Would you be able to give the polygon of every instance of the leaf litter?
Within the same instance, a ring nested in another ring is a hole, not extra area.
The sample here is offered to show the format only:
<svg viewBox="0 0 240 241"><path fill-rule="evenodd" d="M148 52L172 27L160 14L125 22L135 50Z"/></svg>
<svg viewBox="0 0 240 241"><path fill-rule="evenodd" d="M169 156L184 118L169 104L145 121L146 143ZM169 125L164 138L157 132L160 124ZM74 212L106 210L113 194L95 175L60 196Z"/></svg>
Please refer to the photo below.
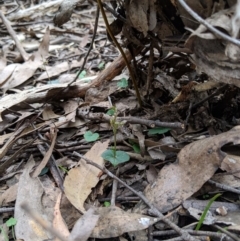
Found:
<svg viewBox="0 0 240 241"><path fill-rule="evenodd" d="M164 0L161 4L154 0L103 2L104 8L111 23L109 27L126 53L126 58L132 65L137 84L131 79L123 58L107 34L104 20L100 15L96 32L94 28L97 9L95 1L72 1L69 6L66 1L33 1L24 5L3 3L0 7L1 15L0 50L0 112L1 116L0 129L0 214L0 240L13 240L12 231L6 225L13 216L15 221L14 230L16 239L29 240L44 240L49 239L74 241L81 240L170 240L177 237L181 240L206 240L210 237L216 240L239 240L239 173L240 167L239 150L239 47L217 37L205 26L196 23L178 1ZM197 1L185 1L196 12L210 24L238 40L239 34L237 1ZM199 220L209 201L217 192L222 194L210 207L204 220ZM204 223L197 236L192 229L182 229L190 224L195 228L193 221ZM114 165L104 159L103 152L109 149ZM117 153L122 153L128 157L125 162ZM142 105L136 95L136 85L140 94ZM93 38L93 46L87 59L86 57ZM217 233L216 229L224 232L224 227L229 230L225 233Z"/></svg>

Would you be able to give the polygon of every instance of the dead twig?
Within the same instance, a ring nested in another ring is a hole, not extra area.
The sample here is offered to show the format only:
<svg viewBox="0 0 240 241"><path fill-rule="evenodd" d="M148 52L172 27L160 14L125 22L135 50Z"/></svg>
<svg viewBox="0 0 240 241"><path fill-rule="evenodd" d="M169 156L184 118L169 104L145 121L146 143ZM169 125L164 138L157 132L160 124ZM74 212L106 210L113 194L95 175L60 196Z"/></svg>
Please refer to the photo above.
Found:
<svg viewBox="0 0 240 241"><path fill-rule="evenodd" d="M19 41L17 36L11 25L9 21L0 10L0 16L9 33L14 41L21 55L25 62L26 61L29 59L29 54L27 53L26 52L20 43L20 41Z"/></svg>
<svg viewBox="0 0 240 241"><path fill-rule="evenodd" d="M158 127L162 127L176 129L184 129L184 124L183 124L179 122L163 122L156 120L149 120L131 116L129 117L117 117L116 121L117 120L119 122L124 122L134 124L140 124L145 125L151 128ZM94 120L99 120L108 122L111 120L111 116L101 113L89 113L87 116L82 114L79 110L77 113L77 115L87 119Z"/></svg>

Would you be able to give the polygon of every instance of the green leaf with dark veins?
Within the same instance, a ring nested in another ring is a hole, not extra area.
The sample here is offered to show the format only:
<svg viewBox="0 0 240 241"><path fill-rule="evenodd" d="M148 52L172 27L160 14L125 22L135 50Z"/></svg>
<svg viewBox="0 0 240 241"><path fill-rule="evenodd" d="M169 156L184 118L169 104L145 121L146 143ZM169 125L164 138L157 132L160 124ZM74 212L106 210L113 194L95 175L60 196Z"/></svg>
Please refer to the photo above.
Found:
<svg viewBox="0 0 240 241"><path fill-rule="evenodd" d="M122 78L121 80L117 82L117 86L120 88L124 88L128 87L128 80L126 78Z"/></svg>
<svg viewBox="0 0 240 241"><path fill-rule="evenodd" d="M130 160L130 157L126 152L122 151L118 151L114 152L114 150L113 150L107 149L109 150L104 151L101 156L102 156L103 159L110 162L113 166L117 166L119 164L126 162ZM114 155L115 154L117 155Z"/></svg>
<svg viewBox="0 0 240 241"><path fill-rule="evenodd" d="M91 142L95 141L99 138L99 134L98 133L94 133L90 131L87 131L86 133L85 131L84 138L87 142Z"/></svg>
<svg viewBox="0 0 240 241"><path fill-rule="evenodd" d="M172 130L170 128L160 127L156 127L158 128L149 129L148 131L148 135L163 134L169 131L170 130Z"/></svg>

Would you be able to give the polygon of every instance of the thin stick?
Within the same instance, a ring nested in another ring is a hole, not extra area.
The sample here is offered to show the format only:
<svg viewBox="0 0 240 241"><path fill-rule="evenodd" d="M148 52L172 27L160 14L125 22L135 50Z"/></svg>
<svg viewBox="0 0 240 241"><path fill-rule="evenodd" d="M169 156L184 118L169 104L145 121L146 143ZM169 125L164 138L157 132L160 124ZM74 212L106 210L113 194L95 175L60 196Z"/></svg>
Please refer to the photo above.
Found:
<svg viewBox="0 0 240 241"><path fill-rule="evenodd" d="M9 33L13 39L21 55L25 62L26 61L29 59L29 54L27 53L26 52L20 43L20 41L19 41L17 36L11 25L10 21L6 18L2 12L0 10L0 16Z"/></svg>

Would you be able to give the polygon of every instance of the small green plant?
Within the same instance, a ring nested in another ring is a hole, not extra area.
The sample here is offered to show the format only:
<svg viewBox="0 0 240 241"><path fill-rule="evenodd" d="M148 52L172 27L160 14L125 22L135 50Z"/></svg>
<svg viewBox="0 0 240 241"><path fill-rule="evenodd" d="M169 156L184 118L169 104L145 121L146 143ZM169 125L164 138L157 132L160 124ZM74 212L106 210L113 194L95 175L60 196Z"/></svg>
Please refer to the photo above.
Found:
<svg viewBox="0 0 240 241"><path fill-rule="evenodd" d="M66 169L64 166L59 165L59 167L58 165L59 169L61 169L64 173L68 173L67 167Z"/></svg>
<svg viewBox="0 0 240 241"><path fill-rule="evenodd" d="M128 80L126 78L122 78L121 80L117 82L117 87L121 88L125 88L128 87Z"/></svg>
<svg viewBox="0 0 240 241"><path fill-rule="evenodd" d="M112 108L108 110L106 114L110 116L113 116L115 113L115 108Z"/></svg>
<svg viewBox="0 0 240 241"><path fill-rule="evenodd" d="M79 74L78 78L82 79L83 78L86 76L87 72L84 70Z"/></svg>
<svg viewBox="0 0 240 241"><path fill-rule="evenodd" d="M129 138L129 143L132 147L136 154L137 152L139 154L141 152L139 144L130 139Z"/></svg>
<svg viewBox="0 0 240 241"><path fill-rule="evenodd" d="M116 121L117 116L117 112L115 108L115 112L113 116L110 121L111 126L113 131L114 137L114 147L111 148L113 149L108 149L102 153L102 155L103 159L110 162L113 166L117 166L118 164L123 163L129 161L130 157L125 151L117 151L116 149L116 145L117 139L116 141L117 131L120 125L122 125L123 124Z"/></svg>
<svg viewBox="0 0 240 241"><path fill-rule="evenodd" d="M153 128L148 130L148 135L163 134L169 131L170 129L171 128L160 127L156 127L158 128Z"/></svg>
<svg viewBox="0 0 240 241"><path fill-rule="evenodd" d="M15 218L12 217L6 221L6 226L10 228L11 228L12 234L13 239L16 240L14 230L14 226L16 225L17 221ZM2 234L4 238L4 241L9 241L8 235L7 235L1 226L0 225L0 229Z"/></svg>
<svg viewBox="0 0 240 241"><path fill-rule="evenodd" d="M107 201L104 202L104 207L108 207L111 206L111 203Z"/></svg>
<svg viewBox="0 0 240 241"><path fill-rule="evenodd" d="M87 131L86 133L85 131L84 138L87 142L91 142L95 141L99 138L99 134L98 133L94 133L90 131Z"/></svg>
<svg viewBox="0 0 240 241"><path fill-rule="evenodd" d="M136 154L137 152L139 154L141 150L140 151L140 147L139 144L135 143L132 145L132 147Z"/></svg>
<svg viewBox="0 0 240 241"><path fill-rule="evenodd" d="M201 216L199 221L198 222L198 223L195 229L196 231L200 229L203 223L207 213L211 206L214 201L220 196L222 195L220 194L216 194L215 196L210 199L207 205L204 210L204 211Z"/></svg>
<svg viewBox="0 0 240 241"><path fill-rule="evenodd" d="M17 221L15 218L11 217L11 218L7 220L6 225L10 228L11 226L12 235L14 240L16 240L14 230L14 226L16 225Z"/></svg>
<svg viewBox="0 0 240 241"><path fill-rule="evenodd" d="M44 175L49 171L49 168L48 167L44 167L41 171L39 175L39 176L43 176Z"/></svg>
<svg viewBox="0 0 240 241"><path fill-rule="evenodd" d="M105 66L105 63L104 62L100 62L99 66L98 64L98 69L103 70Z"/></svg>

